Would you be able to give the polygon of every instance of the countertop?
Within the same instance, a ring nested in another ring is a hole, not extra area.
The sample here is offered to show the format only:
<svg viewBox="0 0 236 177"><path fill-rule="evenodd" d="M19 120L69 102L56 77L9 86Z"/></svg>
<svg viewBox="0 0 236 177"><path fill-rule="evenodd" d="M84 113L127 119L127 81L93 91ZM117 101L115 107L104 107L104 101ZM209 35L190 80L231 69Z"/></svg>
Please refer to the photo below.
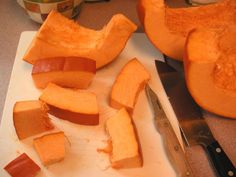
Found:
<svg viewBox="0 0 236 177"><path fill-rule="evenodd" d="M13 0L0 0L0 20L1 24L0 31L0 46L1 50L0 55L0 82L1 80L0 89L0 118L1 120L3 108L8 86L12 68L14 61L16 50L21 32L39 29L40 25L32 21L21 7ZM137 32L143 32L137 17L136 10L136 6L137 0L111 0L110 2L92 3L88 3L84 4L78 17L77 21L82 25L90 28L99 29L108 22L112 15L116 13L122 13L124 14L138 25L138 29ZM236 132L236 121L223 118L211 115L206 119L214 135L218 140L226 152L231 158L235 166L236 164L236 152L235 148L236 142L235 136ZM214 176L211 166L203 150L199 145L186 150L190 163L197 177Z"/></svg>

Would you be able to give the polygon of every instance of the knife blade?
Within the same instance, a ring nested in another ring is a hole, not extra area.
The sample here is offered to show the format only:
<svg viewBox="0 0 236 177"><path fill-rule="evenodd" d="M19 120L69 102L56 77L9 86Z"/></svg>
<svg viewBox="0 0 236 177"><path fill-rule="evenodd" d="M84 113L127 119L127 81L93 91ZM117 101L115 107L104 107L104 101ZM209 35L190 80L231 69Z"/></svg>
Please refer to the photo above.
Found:
<svg viewBox="0 0 236 177"><path fill-rule="evenodd" d="M158 97L155 93L150 87L148 84L145 88L146 93L149 101L153 108L154 114L154 122L155 126L158 131L162 136L164 142L165 148L166 146L168 156L175 170L180 177L192 177L194 176L191 169L184 152L172 127L162 107Z"/></svg>
<svg viewBox="0 0 236 177"><path fill-rule="evenodd" d="M208 153L215 170L220 177L235 177L236 173L235 168L230 160L220 145L217 141L212 134L210 129L204 119L200 108L194 101L189 93L184 80L183 74L180 69L179 72L163 72L159 73L160 78L167 95L179 122L182 133L186 142L188 146L197 145L201 145L206 151ZM165 65L156 60L157 71L159 67L160 69L160 65Z"/></svg>
<svg viewBox="0 0 236 177"><path fill-rule="evenodd" d="M188 0L188 4L189 3L194 6L206 5L218 2L220 0Z"/></svg>
<svg viewBox="0 0 236 177"><path fill-rule="evenodd" d="M165 2L169 8L186 8L195 6L199 6L206 5L218 2L220 0L165 0Z"/></svg>

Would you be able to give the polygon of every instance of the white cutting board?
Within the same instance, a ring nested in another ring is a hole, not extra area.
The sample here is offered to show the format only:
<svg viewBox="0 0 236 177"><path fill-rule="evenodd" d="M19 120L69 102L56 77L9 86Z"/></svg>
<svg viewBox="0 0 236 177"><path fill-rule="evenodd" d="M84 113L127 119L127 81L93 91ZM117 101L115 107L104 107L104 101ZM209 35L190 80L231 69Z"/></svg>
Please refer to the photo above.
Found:
<svg viewBox="0 0 236 177"><path fill-rule="evenodd" d="M98 71L89 89L97 94L99 103L100 113L100 124L97 126L86 126L74 124L51 116L53 123L57 127L54 131L63 131L67 137L66 150L66 155L64 161L45 167L42 165L38 156L32 145L32 141L36 136L27 139L23 141L18 141L13 124L12 112L15 101L38 99L41 91L35 88L31 76L31 72L32 66L22 60L23 56L33 37L36 32L23 32L20 38L11 77L5 104L0 130L0 176L5 177L9 176L3 168L7 164L22 153L24 152L30 156L43 170L36 177L41 177L45 176L50 177L158 177L172 177L176 175L168 159L160 136L154 127L152 110L149 105L144 91L141 92L134 110L133 118L137 128L143 154L143 158L144 164L142 168L126 169L115 170L110 167L109 158L107 154L97 152L97 149L106 146L105 142L108 138L104 128L105 120L117 111L108 106L109 94L113 83L120 70L128 60L137 57L143 64L151 74L150 86L154 89L156 93L160 95L163 106L167 113L180 141L182 142L178 126L176 119L161 85L155 68L154 59L164 60L161 53L153 47L144 34L134 34L129 40L125 48L118 58L114 62Z"/></svg>

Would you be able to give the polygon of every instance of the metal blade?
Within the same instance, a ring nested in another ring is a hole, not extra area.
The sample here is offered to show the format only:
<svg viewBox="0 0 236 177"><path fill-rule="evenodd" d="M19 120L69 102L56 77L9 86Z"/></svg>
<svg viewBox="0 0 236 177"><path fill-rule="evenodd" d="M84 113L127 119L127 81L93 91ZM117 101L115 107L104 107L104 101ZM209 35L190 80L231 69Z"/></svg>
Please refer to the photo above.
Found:
<svg viewBox="0 0 236 177"><path fill-rule="evenodd" d="M169 8L189 8L187 7L197 6L206 5L218 2L220 0L166 0L165 2Z"/></svg>
<svg viewBox="0 0 236 177"><path fill-rule="evenodd" d="M152 106L154 111L154 120L155 126L158 131L161 135L165 146L168 157L176 171L179 177L192 177L194 176L188 161L175 133L173 128L170 123L162 107L157 95L156 96L155 92L150 88L148 84L145 89L148 99Z"/></svg>
<svg viewBox="0 0 236 177"><path fill-rule="evenodd" d="M178 119L180 126L182 132L187 145L192 145L201 144L205 146L206 146L214 141L214 138L203 116L199 107L194 101L188 91L186 87L184 79L182 74L178 72L168 72L166 73L160 73L159 75L167 95L175 113ZM156 64L158 65L158 61Z"/></svg>
<svg viewBox="0 0 236 177"><path fill-rule="evenodd" d="M220 145L214 138L201 112L201 110L190 95L187 89L184 78L179 75L183 75L183 69L180 68L179 72L163 73L159 75L168 96L169 96L169 100L172 106L179 121L182 132L189 145L201 145L204 147L210 158L213 166L218 175L223 177L228 176L235 176L236 170L233 164ZM171 85L171 87L167 86Z"/></svg>
<svg viewBox="0 0 236 177"><path fill-rule="evenodd" d="M161 120L162 119L167 119L166 115L162 108L158 98L154 91L151 89L149 85L148 84L145 88L146 94L148 96L148 100L150 101L153 108L154 116L155 126L158 131L159 131L158 125L160 125L156 122L160 120L156 120L157 118Z"/></svg>
<svg viewBox="0 0 236 177"><path fill-rule="evenodd" d="M182 132L184 132L185 139L187 139L188 145L192 145L199 144L206 146L210 144L215 140L207 124L204 119L200 109L196 103L194 102L187 89L184 81L180 81L176 86L169 90L167 94L174 110L179 121Z"/></svg>
<svg viewBox="0 0 236 177"><path fill-rule="evenodd" d="M169 8L181 8L186 7L184 8L189 7L193 6L190 4L188 0L166 0L165 2Z"/></svg>

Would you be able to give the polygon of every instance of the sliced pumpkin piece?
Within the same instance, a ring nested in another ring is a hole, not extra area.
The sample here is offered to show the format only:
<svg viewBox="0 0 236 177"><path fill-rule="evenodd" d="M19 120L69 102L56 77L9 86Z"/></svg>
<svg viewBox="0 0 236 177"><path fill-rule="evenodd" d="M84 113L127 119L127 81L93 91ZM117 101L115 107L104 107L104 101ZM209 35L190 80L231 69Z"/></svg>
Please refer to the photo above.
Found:
<svg viewBox="0 0 236 177"><path fill-rule="evenodd" d="M83 90L74 90L66 88L63 88L55 84L51 83L49 83L47 87L44 89L42 94L39 99L44 102L49 106L49 113L59 118L70 121L74 123L86 125L95 125L99 124L99 111L98 107L97 98L95 94L91 92Z"/></svg>
<svg viewBox="0 0 236 177"><path fill-rule="evenodd" d="M193 30L189 35L187 40L186 47L186 55L184 59L185 75L188 88L191 94L194 99L200 106L206 110L214 113L219 115L231 118L236 118L236 111L235 107L236 103L236 42L235 38L236 34L236 26L232 26L216 30L212 29L211 30L202 28Z"/></svg>
<svg viewBox="0 0 236 177"><path fill-rule="evenodd" d="M113 85L111 93L110 102L110 106L117 109L122 109L120 108L125 107L130 113L132 112L136 102L138 95L150 78L150 74L148 72L144 67L138 60L139 59L133 58L135 59L130 60L122 69L118 76L117 77L115 82Z"/></svg>
<svg viewBox="0 0 236 177"><path fill-rule="evenodd" d="M106 122L106 129L110 137L112 150L110 158L111 163L113 168L128 168L141 167L143 162L142 161L142 157L140 148L135 130L132 120L125 108L123 108L116 113L113 117L109 118Z"/></svg>
<svg viewBox="0 0 236 177"><path fill-rule="evenodd" d="M47 18L32 41L30 46L28 50L25 54L23 58L26 61L32 64L37 60L46 58L74 56L86 58L90 58L96 61L96 67L99 68L109 63L116 58L125 46L127 41L133 32L136 30L137 26L127 18L121 14L114 15L108 24L102 29L97 31L83 27L73 21L66 18L59 13L55 11L51 11Z"/></svg>
<svg viewBox="0 0 236 177"><path fill-rule="evenodd" d="M92 80L96 72L96 62L93 60L84 58L76 57L57 57L53 58L49 58L36 61L33 67L32 72L32 77L37 88L44 88L46 87L48 83L52 82L58 85L66 87L85 89L88 87Z"/></svg>
<svg viewBox="0 0 236 177"><path fill-rule="evenodd" d="M40 159L45 166L50 165L54 163L58 162L64 159L65 155L65 137L63 132L56 132L58 133L53 133L45 135L41 137L34 139L34 147L40 158Z"/></svg>
<svg viewBox="0 0 236 177"><path fill-rule="evenodd" d="M3 168L13 177L33 177L37 175L40 170L40 167L26 154L24 153L12 161L7 165Z"/></svg>
<svg viewBox="0 0 236 177"><path fill-rule="evenodd" d="M32 100L28 101L19 101L15 103L13 110L13 119L14 125L18 138L21 140L28 137L47 131L53 129L53 125L51 123L47 114L48 109L47 106L40 101L36 100Z"/></svg>
<svg viewBox="0 0 236 177"><path fill-rule="evenodd" d="M236 24L236 0L222 0L217 3L197 7L177 8L170 8L166 5L164 0L139 0L137 8L140 20L143 25L146 34L155 47L159 49L163 53L168 56L174 59L181 60L183 59L185 41L187 36L188 32L197 27L202 27L217 28L221 26L226 26Z"/></svg>

